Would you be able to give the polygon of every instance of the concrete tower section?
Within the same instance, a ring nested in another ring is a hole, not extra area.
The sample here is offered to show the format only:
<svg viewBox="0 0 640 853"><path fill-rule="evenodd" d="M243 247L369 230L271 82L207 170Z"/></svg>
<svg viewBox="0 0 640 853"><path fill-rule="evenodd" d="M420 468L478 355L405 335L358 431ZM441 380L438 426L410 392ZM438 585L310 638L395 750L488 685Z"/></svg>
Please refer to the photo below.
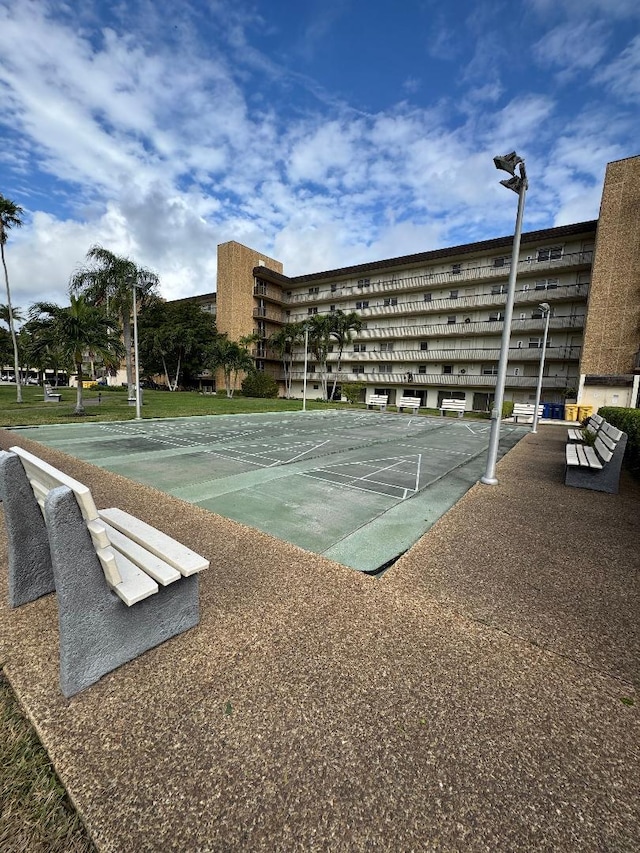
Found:
<svg viewBox="0 0 640 853"><path fill-rule="evenodd" d="M227 333L230 340L237 341L242 337L248 336L254 333L256 324L255 320L258 316L259 301L255 294L254 267L264 266L278 273L282 273L283 269L282 263L235 241L228 242L218 245L217 305L216 322L218 332Z"/></svg>
<svg viewBox="0 0 640 853"><path fill-rule="evenodd" d="M638 386L640 378L640 155L612 162L607 166L599 216L580 369L579 402L597 407L604 405L634 406L638 398Z"/></svg>

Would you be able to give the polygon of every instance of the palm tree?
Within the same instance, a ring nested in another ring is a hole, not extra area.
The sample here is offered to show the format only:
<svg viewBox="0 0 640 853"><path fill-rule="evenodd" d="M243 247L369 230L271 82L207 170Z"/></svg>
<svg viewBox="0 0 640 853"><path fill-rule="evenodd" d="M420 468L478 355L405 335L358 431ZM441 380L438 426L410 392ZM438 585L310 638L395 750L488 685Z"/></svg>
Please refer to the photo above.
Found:
<svg viewBox="0 0 640 853"><path fill-rule="evenodd" d="M0 251L4 273L7 298L8 320L13 347L15 377L16 383L16 397L17 403L22 403L22 388L20 380L20 369L17 339L14 322L15 314L11 306L11 300L10 287L4 247L8 239L8 231L14 227L22 227L24 210L13 202L0 194Z"/></svg>
<svg viewBox="0 0 640 853"><path fill-rule="evenodd" d="M308 332L308 342L310 351L312 352L317 361L318 372L320 373L320 377L322 393L322 399L327 401L327 357L330 345L332 332L332 318L328 315L313 315L304 324Z"/></svg>
<svg viewBox="0 0 640 853"><path fill-rule="evenodd" d="M279 331L272 334L268 340L270 347L276 351L282 360L285 380L285 396L288 400L291 396L292 380L292 371L294 348L303 339L304 329L302 323L286 323Z"/></svg>
<svg viewBox="0 0 640 853"><path fill-rule="evenodd" d="M225 333L217 335L210 350L209 363L212 370L223 369L226 394L230 399L233 395L239 371L249 372L255 368L253 359L246 348L237 342L230 341Z"/></svg>
<svg viewBox="0 0 640 853"><path fill-rule="evenodd" d="M338 310L331 315L332 327L330 334L338 343L338 356L331 395L331 399L334 400L338 377L341 367L341 363L344 347L352 338L352 333L360 331L362 327L362 321L359 315L355 312L346 313L341 310Z"/></svg>
<svg viewBox="0 0 640 853"><path fill-rule="evenodd" d="M158 276L147 268L141 267L128 258L120 256L98 245L94 245L86 255L89 265L82 268L71 277L70 292L84 295L90 303L104 306L109 315L117 317L122 325L127 382L130 396L134 394L134 387L132 357L132 327L133 289L135 285L137 306L141 309L151 295L157 295Z"/></svg>
<svg viewBox="0 0 640 853"><path fill-rule="evenodd" d="M40 348L44 349L55 341L63 357L74 364L77 376L77 396L74 414L83 415L84 409L82 397L83 387L83 361L87 350L102 358L106 365L111 366L118 362L123 354L123 346L118 334L116 324L100 308L90 304L85 297L81 295L76 297L71 295L69 307L63 308L54 303L40 302L32 306L30 313L31 319L38 322L40 330L39 340L34 341L34 351L36 358Z"/></svg>

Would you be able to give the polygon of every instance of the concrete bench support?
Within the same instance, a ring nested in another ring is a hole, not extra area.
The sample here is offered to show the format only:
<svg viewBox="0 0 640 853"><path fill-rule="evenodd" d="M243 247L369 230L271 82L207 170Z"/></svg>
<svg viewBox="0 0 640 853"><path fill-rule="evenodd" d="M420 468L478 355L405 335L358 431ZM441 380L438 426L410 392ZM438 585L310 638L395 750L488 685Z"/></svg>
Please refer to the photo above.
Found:
<svg viewBox="0 0 640 853"><path fill-rule="evenodd" d="M196 626L199 620L198 574L181 578L180 582L159 588L158 593L127 608L105 582L103 570L73 493L66 487L62 486L50 491L45 499L45 508L58 604L60 632L60 683L63 694L68 697L93 684L104 675L168 639Z"/></svg>

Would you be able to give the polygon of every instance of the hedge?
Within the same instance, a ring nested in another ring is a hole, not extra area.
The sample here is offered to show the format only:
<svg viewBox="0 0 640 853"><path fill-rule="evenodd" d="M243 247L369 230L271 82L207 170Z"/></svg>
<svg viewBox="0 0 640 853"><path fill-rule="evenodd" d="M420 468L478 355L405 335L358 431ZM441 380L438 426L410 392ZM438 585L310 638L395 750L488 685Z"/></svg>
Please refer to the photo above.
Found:
<svg viewBox="0 0 640 853"><path fill-rule="evenodd" d="M633 473L636 477L640 477L640 409L607 406L598 408L598 413L610 423L627 434L628 440L624 460L625 467Z"/></svg>

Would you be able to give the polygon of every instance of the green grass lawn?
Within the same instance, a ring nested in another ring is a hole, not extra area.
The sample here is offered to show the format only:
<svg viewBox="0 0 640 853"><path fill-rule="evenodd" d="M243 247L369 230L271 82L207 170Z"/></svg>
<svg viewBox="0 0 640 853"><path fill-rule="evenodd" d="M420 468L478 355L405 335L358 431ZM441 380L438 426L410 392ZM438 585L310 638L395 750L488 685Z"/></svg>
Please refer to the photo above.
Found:
<svg viewBox="0 0 640 853"><path fill-rule="evenodd" d="M107 389L101 391L99 404L97 389L86 389L83 395L86 406L84 417L75 415L76 389L68 387L58 389L62 396L60 403L44 402L42 388L37 386L23 386L23 403L16 403L16 389L14 385L0 385L0 427L31 426L60 423L95 421L115 421L135 419L136 407L128 403L126 389ZM224 394L214 395L192 392L143 390L142 418L166 418L187 416L268 412L301 411L302 404L300 400L249 398L237 394L229 399ZM326 403L307 400L307 410L348 407L347 403Z"/></svg>

